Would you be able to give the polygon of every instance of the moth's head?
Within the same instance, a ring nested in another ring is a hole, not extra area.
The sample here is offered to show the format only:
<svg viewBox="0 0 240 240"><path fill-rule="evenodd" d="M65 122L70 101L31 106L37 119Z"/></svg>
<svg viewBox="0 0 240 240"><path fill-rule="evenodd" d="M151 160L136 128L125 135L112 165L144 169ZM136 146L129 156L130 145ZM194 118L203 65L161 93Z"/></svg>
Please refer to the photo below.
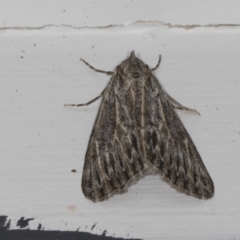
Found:
<svg viewBox="0 0 240 240"><path fill-rule="evenodd" d="M143 77L146 77L146 75L149 75L151 71L150 70L148 66L148 65L145 64L139 59L135 56L135 52L133 51L132 51L129 57L118 66L117 69L118 74L119 74L124 77L136 79Z"/></svg>

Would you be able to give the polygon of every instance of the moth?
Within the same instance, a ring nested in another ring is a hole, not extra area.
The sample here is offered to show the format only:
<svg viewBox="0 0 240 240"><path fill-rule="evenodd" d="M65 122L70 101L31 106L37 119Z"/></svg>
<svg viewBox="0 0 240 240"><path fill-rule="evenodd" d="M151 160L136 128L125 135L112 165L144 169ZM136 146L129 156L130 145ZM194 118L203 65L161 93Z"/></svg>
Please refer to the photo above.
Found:
<svg viewBox="0 0 240 240"><path fill-rule="evenodd" d="M86 198L90 199L94 202L103 201L116 194L121 194L127 191L128 187L143 177L150 174L159 174L162 178L165 181L178 191L200 199L210 199L214 194L214 184L191 138L179 118L175 110L179 110L195 114L199 114L196 110L185 107L179 103L166 93L153 73L160 65L161 55L155 68L150 69L145 63L135 56L135 52L133 50L129 57L116 67L115 71L104 71L96 69L84 60L81 59L84 63L97 72L104 73L111 76L111 79L105 88L99 96L88 102L83 104L65 104L65 106L87 106L102 97L102 100L89 141L85 159L82 177L82 190Z"/></svg>

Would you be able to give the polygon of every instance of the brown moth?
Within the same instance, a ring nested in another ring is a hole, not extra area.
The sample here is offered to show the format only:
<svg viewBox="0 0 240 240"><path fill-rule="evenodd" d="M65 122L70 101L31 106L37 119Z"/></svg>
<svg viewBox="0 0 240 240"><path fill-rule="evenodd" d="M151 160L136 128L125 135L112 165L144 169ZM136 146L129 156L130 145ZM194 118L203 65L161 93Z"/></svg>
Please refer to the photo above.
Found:
<svg viewBox="0 0 240 240"><path fill-rule="evenodd" d="M196 110L185 107L179 103L167 94L153 74L153 71L157 69L161 60L161 55L156 66L151 69L142 61L136 57L133 50L130 56L117 67L114 72L106 72L101 70L97 70L85 61L80 59L86 64L95 71L105 73L112 76L110 81L105 89L99 96L87 103L83 104L67 104L64 106L87 106L102 96L102 100L89 141L84 164L82 179L82 190L86 198L96 202L105 200L116 194L122 193L126 192L129 186L145 176L151 174L158 174L176 190L200 199L206 199L211 198L214 194L214 184L194 144L175 111L176 109L195 114L199 114Z"/></svg>

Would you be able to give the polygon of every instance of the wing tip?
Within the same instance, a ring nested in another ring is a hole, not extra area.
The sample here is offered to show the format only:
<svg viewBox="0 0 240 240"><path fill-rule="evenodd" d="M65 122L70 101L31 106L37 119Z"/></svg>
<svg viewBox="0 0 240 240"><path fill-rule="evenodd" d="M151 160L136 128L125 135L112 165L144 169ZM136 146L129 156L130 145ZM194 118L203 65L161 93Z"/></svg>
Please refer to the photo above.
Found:
<svg viewBox="0 0 240 240"><path fill-rule="evenodd" d="M144 169L143 171L139 172L127 181L123 188L119 189L115 189L111 192L103 196L102 196L95 198L86 193L83 186L82 187L82 191L85 197L95 203L98 202L102 202L108 200L113 196L117 194L122 194L127 192L129 187L130 187L135 184L141 179L146 176L153 173L152 172L151 169Z"/></svg>
<svg viewBox="0 0 240 240"><path fill-rule="evenodd" d="M171 181L171 180L165 177L162 177L164 181L168 183L173 188L177 191L181 193L183 193L188 196L191 196L197 198L201 200L206 200L211 199L214 195L214 186L212 181L210 184L210 186L208 190L207 194L203 194L195 193L183 187L177 185L172 182Z"/></svg>

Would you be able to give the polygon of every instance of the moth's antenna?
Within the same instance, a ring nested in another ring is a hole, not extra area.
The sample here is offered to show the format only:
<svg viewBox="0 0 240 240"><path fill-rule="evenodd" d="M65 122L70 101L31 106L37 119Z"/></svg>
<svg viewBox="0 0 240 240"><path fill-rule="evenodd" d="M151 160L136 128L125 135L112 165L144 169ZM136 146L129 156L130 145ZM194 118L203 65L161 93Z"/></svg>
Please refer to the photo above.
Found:
<svg viewBox="0 0 240 240"><path fill-rule="evenodd" d="M159 66L161 61L161 55L159 55L159 59L157 64L156 67L152 68L151 71L152 71L156 70Z"/></svg>

